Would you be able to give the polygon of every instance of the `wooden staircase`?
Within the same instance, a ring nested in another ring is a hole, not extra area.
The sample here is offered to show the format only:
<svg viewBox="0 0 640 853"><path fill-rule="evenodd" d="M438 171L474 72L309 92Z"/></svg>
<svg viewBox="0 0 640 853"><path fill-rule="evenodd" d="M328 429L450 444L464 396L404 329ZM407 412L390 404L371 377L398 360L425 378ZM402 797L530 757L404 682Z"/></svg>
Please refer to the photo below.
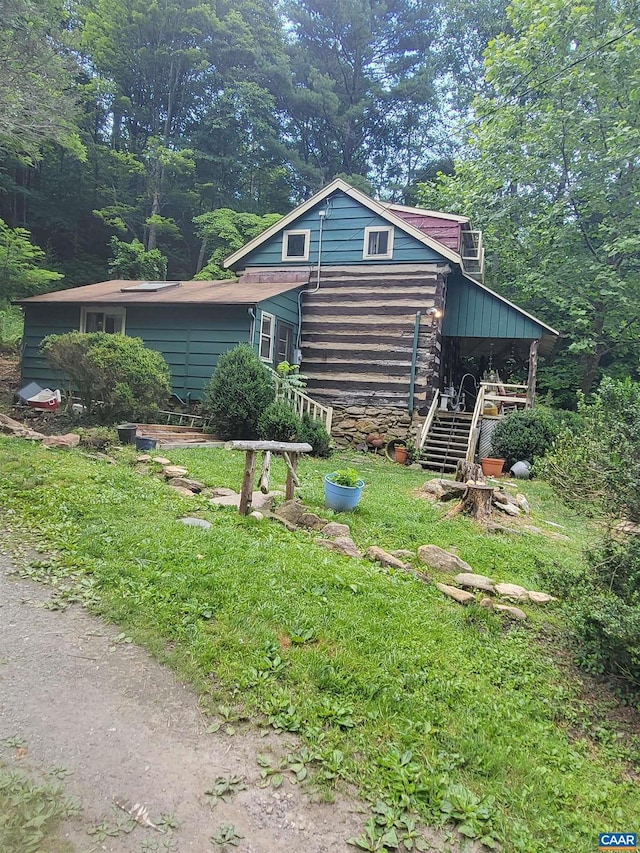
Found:
<svg viewBox="0 0 640 853"><path fill-rule="evenodd" d="M422 446L422 456L420 463L423 468L444 473L455 471L459 460L467 459L471 429L474 418L473 413L460 413L437 411L432 420Z"/></svg>

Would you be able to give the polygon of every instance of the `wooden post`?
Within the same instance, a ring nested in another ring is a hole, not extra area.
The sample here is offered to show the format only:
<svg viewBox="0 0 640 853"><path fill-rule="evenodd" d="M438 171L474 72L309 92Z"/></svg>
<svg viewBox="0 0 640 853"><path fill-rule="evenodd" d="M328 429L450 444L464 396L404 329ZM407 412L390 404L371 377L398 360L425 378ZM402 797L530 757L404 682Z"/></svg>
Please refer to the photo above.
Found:
<svg viewBox="0 0 640 853"><path fill-rule="evenodd" d="M264 494L268 494L269 488L270 469L271 457L271 451L264 451L262 465L260 480L260 491Z"/></svg>
<svg viewBox="0 0 640 853"><path fill-rule="evenodd" d="M539 341L535 340L530 344L528 375L528 382L526 408L533 408L535 400L536 381Z"/></svg>
<svg viewBox="0 0 640 853"><path fill-rule="evenodd" d="M295 485L300 485L296 474L296 470L298 462L298 453L282 453L287 467L287 476L285 490L285 500L292 500L294 496Z"/></svg>
<svg viewBox="0 0 640 853"><path fill-rule="evenodd" d="M242 515L248 515L251 510L252 500L253 483L256 463L256 451L250 450L246 452L246 459L242 486L239 507L239 513Z"/></svg>

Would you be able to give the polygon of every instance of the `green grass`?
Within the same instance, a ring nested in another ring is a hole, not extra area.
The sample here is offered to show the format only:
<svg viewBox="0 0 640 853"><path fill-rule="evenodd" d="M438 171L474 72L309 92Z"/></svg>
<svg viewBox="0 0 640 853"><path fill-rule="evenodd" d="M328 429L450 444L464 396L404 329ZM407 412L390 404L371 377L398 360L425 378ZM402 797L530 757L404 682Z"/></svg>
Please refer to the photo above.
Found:
<svg viewBox="0 0 640 853"><path fill-rule="evenodd" d="M634 743L623 746L614 724L583 700L581 683L562 652L565 635L560 608L526 608L531 620L516 626L479 607L461 608L415 577L335 555L313 544L313 534L290 532L273 522L243 519L233 510L211 507L204 498L184 499L156 478L137 473L126 450L120 453L121 464L110 466L73 452L53 452L16 440L0 439L0 501L6 521L27 525L55 550L55 556L30 568L33 575L55 582L60 603L78 595L191 680L203 696L203 706L226 721L244 715L280 730L296 732L308 751L303 759L320 787L329 787L336 777L355 783L363 796L378 804L371 848L390 827L406 837L405 810L434 825L451 819L468 836L500 841L507 851L558 853L595 850L598 832L639 826L640 796L628 768ZM332 460L303 460L300 465L301 492L307 504L331 519L322 506L322 476L333 469L355 465L367 483L360 508L346 517L358 547L411 548L427 543L453 548L479 572L540 589L548 572L578 574L582 564L581 549L596 535L587 522L565 510L541 482L522 485L533 507L531 523L557 532L547 521L561 523L570 543L536 535L486 536L466 517L443 521L443 508L414 496L426 477L375 458L344 454ZM212 486L240 487L243 460L240 453L194 450L169 452L172 461L186 463L190 475ZM214 522L209 532L179 524L179 517L193 513ZM272 468L272 483L284 482L285 470L277 460Z"/></svg>

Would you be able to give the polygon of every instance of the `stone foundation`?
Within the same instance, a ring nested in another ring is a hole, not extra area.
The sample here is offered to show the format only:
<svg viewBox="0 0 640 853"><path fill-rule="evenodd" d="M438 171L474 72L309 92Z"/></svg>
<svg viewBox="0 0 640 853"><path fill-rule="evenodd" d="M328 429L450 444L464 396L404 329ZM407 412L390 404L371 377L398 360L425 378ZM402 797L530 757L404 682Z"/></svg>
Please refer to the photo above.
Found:
<svg viewBox="0 0 640 853"><path fill-rule="evenodd" d="M332 437L337 447L355 447L366 442L367 436L373 433L378 434L385 439L385 443L394 439L416 440L425 417L415 414L413 420L406 409L388 407L382 408L358 406L343 408L334 408L332 426Z"/></svg>

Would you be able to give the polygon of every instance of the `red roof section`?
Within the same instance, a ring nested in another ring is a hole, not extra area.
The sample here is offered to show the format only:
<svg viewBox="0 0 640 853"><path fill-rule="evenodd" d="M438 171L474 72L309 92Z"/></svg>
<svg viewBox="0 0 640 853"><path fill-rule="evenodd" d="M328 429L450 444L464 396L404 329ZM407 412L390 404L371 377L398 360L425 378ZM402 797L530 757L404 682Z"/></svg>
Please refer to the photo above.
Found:
<svg viewBox="0 0 640 853"><path fill-rule="evenodd" d="M400 207L388 206L394 214L425 234L435 239L455 252L459 253L461 242L460 234L463 223L447 218L440 218L435 215L404 210Z"/></svg>

